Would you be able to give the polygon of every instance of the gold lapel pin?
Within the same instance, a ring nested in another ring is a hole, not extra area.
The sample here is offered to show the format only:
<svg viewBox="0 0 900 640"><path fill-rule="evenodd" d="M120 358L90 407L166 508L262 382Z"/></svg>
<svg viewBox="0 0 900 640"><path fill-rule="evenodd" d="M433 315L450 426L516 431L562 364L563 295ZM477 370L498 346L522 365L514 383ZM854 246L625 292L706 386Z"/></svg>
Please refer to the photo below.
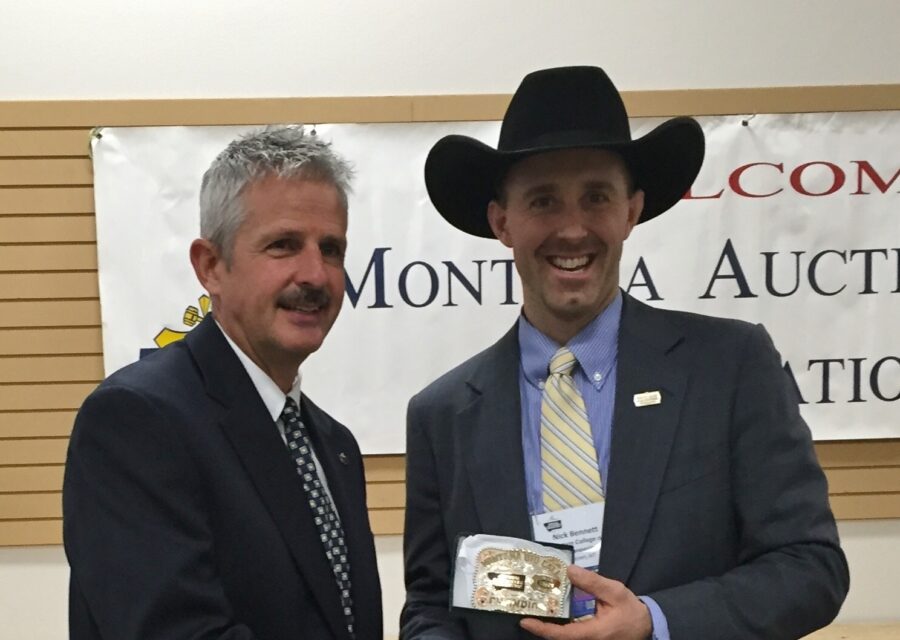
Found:
<svg viewBox="0 0 900 640"><path fill-rule="evenodd" d="M639 393L633 396L634 407L641 407L661 404L661 393L658 391L651 391Z"/></svg>

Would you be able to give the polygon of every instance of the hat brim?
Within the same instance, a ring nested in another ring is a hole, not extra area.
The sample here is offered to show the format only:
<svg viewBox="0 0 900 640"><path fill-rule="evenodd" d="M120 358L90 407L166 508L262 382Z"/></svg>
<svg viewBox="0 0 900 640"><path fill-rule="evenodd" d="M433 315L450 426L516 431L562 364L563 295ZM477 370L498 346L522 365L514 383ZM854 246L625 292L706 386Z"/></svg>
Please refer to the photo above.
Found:
<svg viewBox="0 0 900 640"><path fill-rule="evenodd" d="M639 222L646 222L674 206L690 188L702 165L705 149L704 136L700 126L693 118L679 117L667 121L639 139L625 142L609 142L587 138L547 141L539 146L507 152L496 150L476 139L460 135L445 136L431 148L425 164L425 184L432 202L440 214L453 226L472 235L488 238L495 238L487 219L487 206L495 196L495 190L500 180L511 165L525 157L539 153L576 148L594 148L614 151L622 156L631 172L635 186L645 192L644 208Z"/></svg>

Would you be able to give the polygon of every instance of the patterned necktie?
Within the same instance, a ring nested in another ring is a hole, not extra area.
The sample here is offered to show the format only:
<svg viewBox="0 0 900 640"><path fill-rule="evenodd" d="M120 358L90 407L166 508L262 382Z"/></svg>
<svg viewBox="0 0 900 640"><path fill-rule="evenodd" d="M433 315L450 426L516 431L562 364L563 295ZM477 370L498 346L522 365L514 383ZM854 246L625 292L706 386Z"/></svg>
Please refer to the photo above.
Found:
<svg viewBox="0 0 900 640"><path fill-rule="evenodd" d="M281 417L289 450L297 465L297 471L301 478L304 490L327 557L331 565L339 590L347 627L351 637L354 637L351 586L349 571L348 553L341 524L328 493L324 490L313 461L311 443L307 429L300 419L297 403L291 398L287 398Z"/></svg>
<svg viewBox="0 0 900 640"><path fill-rule="evenodd" d="M571 351L563 346L554 354L549 366L549 374L543 388L541 407L541 460L543 491L543 501L545 509L553 511L604 501L597 456L583 398L577 388L572 376L572 372L577 362Z"/></svg>

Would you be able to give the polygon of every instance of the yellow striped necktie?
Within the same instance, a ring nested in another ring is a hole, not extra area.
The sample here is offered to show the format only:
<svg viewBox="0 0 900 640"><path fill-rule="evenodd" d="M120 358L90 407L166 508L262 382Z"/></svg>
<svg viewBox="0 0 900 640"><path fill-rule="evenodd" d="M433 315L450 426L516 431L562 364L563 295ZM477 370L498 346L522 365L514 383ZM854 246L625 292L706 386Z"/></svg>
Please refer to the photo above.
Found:
<svg viewBox="0 0 900 640"><path fill-rule="evenodd" d="M583 398L577 388L571 373L578 362L568 348L562 347L554 355L550 362L549 374L543 388L541 407L541 459L544 508L552 511L604 501L597 456Z"/></svg>

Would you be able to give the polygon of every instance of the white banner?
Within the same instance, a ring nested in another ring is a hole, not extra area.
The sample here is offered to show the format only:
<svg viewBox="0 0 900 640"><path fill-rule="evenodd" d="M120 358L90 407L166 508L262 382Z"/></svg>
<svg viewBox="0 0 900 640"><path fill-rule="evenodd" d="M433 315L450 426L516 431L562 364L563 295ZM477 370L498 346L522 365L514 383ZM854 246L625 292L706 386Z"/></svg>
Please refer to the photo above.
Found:
<svg viewBox="0 0 900 640"><path fill-rule="evenodd" d="M802 411L817 439L900 438L900 233L898 149L900 145L900 112L755 116L746 123L738 116L699 118L707 139L707 157L697 182L681 203L659 218L637 228L625 245L620 282L631 294L654 305L761 322L770 330L803 399ZM497 241L473 238L455 230L432 209L421 175L428 150L443 134L462 133L495 145L499 123L410 124L318 125L316 131L354 164L358 172L350 207L347 295L342 312L323 347L303 364L303 390L353 430L366 454L404 452L405 406L410 396L443 372L495 341L517 318L522 293L509 251ZM94 142L95 195L105 366L107 374L191 329L209 309L190 267L187 248L199 229L197 200L201 175L220 150L247 127L165 127L157 128L106 128ZM659 119L639 119L631 123L636 138L658 125Z"/></svg>

